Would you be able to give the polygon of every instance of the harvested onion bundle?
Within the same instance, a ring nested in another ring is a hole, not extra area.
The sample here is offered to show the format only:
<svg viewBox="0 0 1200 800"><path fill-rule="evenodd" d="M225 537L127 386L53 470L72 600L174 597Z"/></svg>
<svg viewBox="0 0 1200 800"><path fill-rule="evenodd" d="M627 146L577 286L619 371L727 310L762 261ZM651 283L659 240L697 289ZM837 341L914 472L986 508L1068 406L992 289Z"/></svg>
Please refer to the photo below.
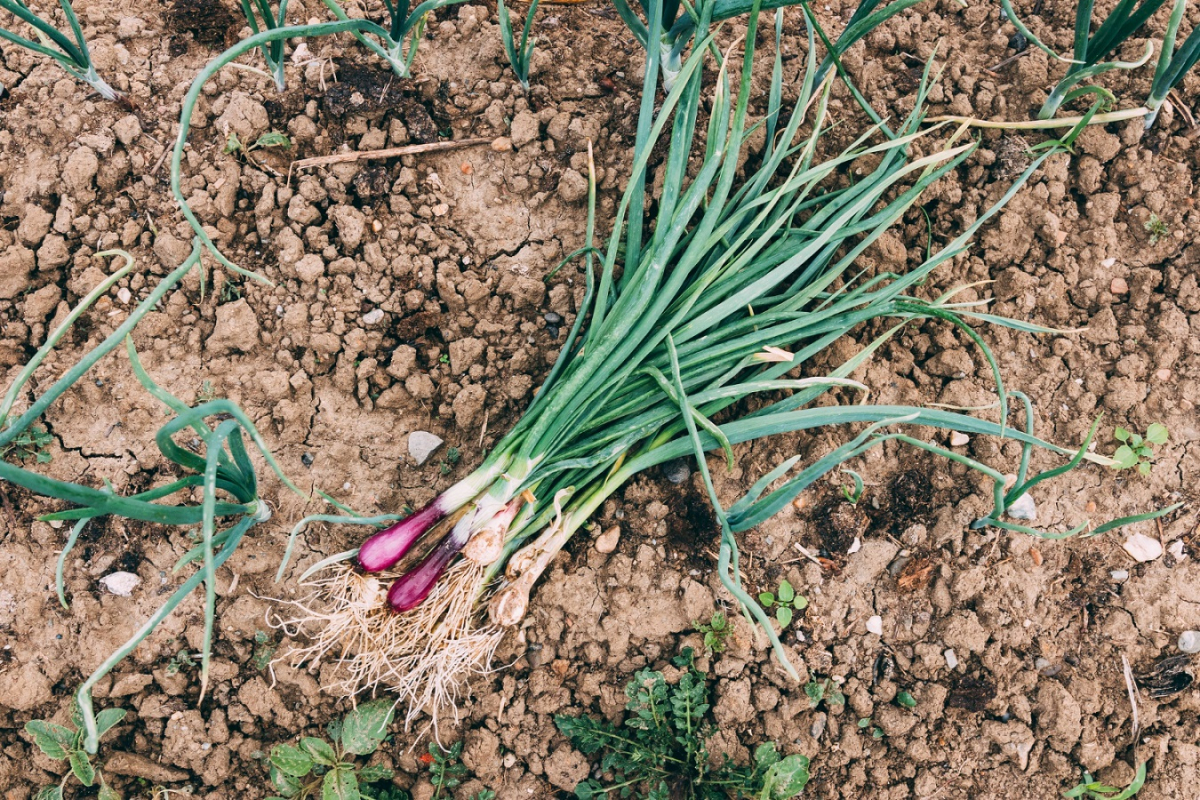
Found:
<svg viewBox="0 0 1200 800"><path fill-rule="evenodd" d="M597 276L587 249L587 292L560 356L525 415L475 472L412 515L371 536L354 555L365 577L345 563L316 586L318 597L302 606L293 624L318 623L311 646L295 655L313 665L330 655L349 665L346 690L385 686L409 704L409 718L453 698L465 675L486 665L504 630L524 617L531 589L552 559L609 495L642 470L695 453L712 494L703 452L721 449L732 466L734 445L778 433L858 423L866 429L760 499L764 490L797 463L795 458L759 481L745 499L717 515L723 529L719 566L722 583L761 623L790 671L765 614L737 582L735 533L766 520L814 481L869 448L892 438L945 455L989 475L995 483L995 511L977 524L1038 533L999 519L1006 507L1043 476L1026 478L1031 449L1072 453L1005 424L1009 403L999 382L1000 421L916 407L813 404L835 388L865 402L867 387L847 377L908 320L939 317L966 330L996 368L985 344L964 322L968 317L1034 332L1038 327L985 315L946 296L930 303L907 294L941 264L964 251L972 234L1008 199L1049 154L1037 159L998 203L947 246L904 275L854 268L856 258L907 211L925 188L963 163L974 144L934 144L936 128L921 131L924 81L912 112L895 131L879 121L836 157L818 162L818 150L831 127L826 114L831 81L816 79L815 19L810 16L807 64L795 106L784 115L782 66L777 46L766 119L751 122L748 111L759 5L750 14L739 76L731 82L728 61L714 47L711 0L697 4L697 42L657 113L652 102L659 67L657 48L650 48L644 75L646 93L631 181L617 212ZM1003 473L888 428L929 426L1017 439L1025 448L1017 484L1006 489ZM785 377L866 321L891 317L897 324L823 378ZM665 173L652 229L644 229L645 178L653 147L666 137ZM701 128L702 67L710 58L717 63L707 125ZM419 542L442 537L411 570L388 574ZM763 152L746 159L749 134L760 124L767 133ZM770 395L774 402L748 413L737 401L754 394ZM651 4L650 30L661 30L658 4ZM915 158L909 151L917 143L932 153ZM1086 442L1068 465L1085 458Z"/></svg>

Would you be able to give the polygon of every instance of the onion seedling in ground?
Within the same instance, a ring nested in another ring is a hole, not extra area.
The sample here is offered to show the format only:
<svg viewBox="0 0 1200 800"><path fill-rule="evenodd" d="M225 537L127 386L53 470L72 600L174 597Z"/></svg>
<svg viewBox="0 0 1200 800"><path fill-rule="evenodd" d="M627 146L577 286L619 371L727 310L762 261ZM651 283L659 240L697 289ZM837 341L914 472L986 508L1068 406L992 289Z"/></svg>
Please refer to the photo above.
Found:
<svg viewBox="0 0 1200 800"><path fill-rule="evenodd" d="M428 15L437 9L458 3L464 0L425 0L412 9L409 0L382 0L389 18L386 29L375 25L376 30L353 32L356 38L390 65L398 77L407 78L420 41L423 36ZM337 0L322 0L340 21L350 20Z"/></svg>
<svg viewBox="0 0 1200 800"><path fill-rule="evenodd" d="M77 17L69 0L60 0L60 5L70 31L70 37L51 23L31 10L25 0L0 0L0 10L9 12L19 21L27 24L38 41L34 41L21 33L20 25L10 25L7 20L0 19L0 39L6 40L33 52L51 58L71 76L90 86L106 99L113 102L124 97L98 75Z"/></svg>
<svg viewBox="0 0 1200 800"><path fill-rule="evenodd" d="M503 0L498 0L498 13L502 41L511 66L523 88L528 92L530 63L536 40L530 38L530 31L540 0L532 0L528 7L520 39L515 38L509 10Z"/></svg>
<svg viewBox="0 0 1200 800"><path fill-rule="evenodd" d="M243 411L228 400L213 400L191 408L157 385L143 367L128 334L199 261L201 249L197 241L190 256L149 292L124 322L37 397L30 398L28 407L18 415L13 409L25 395L27 382L63 335L114 280L112 276L85 297L35 355L0 402L0 451L14 442L38 420L49 406L80 380L102 358L124 344L134 376L173 415L158 431L155 441L162 455L176 466L179 477L169 483L126 497L118 495L109 484L104 489L49 478L25 468L0 461L0 478L36 493L63 501L69 507L41 518L74 522L56 565L56 587L61 604L67 605L64 576L66 562L83 529L94 519L110 515L173 526L200 526L200 541L179 559L175 572L197 561L201 568L186 579L130 638L86 679L77 692L86 752L96 752L99 721L92 708L91 688L137 647L192 592L204 583L204 626L199 671L202 695L207 686L216 604L216 569L227 561L248 531L271 515L258 493L258 480L245 443L248 438L286 486L307 499L281 472L260 434ZM202 443L199 453L176 444L175 435L188 429ZM198 490L202 499L198 505L175 505L158 501ZM126 275L132 267L132 256L115 250L98 256L122 255L126 264L113 274Z"/></svg>
<svg viewBox="0 0 1200 800"><path fill-rule="evenodd" d="M1193 29L1178 50L1174 49L1178 32L1188 0L1176 0L1164 37L1149 97L1146 104L1150 111L1144 122L1147 129L1152 126L1169 92L1182 81L1184 76L1200 62L1200 26Z"/></svg>
<svg viewBox="0 0 1200 800"><path fill-rule="evenodd" d="M968 322L1003 325L1025 333L1049 330L982 312L974 302L955 302L955 292L923 300L917 290L935 268L965 252L974 233L1013 196L1050 153L1041 154L1006 192L947 244L907 272L876 274L858 265L857 258L911 209L926 188L963 164L976 145L937 140L945 128L922 128L928 71L907 118L868 126L840 153L824 155L833 123L826 115L834 73L819 71L816 40L829 41L809 15L807 61L798 79L796 103L784 108L782 54L777 47L764 119L751 119L749 109L759 14L751 13L740 60L715 50L712 29L717 1L698 3L695 45L661 104L655 103L659 51L651 47L643 77L644 97L631 174L638 177L661 152L661 193L653 216L643 213L644 183L632 179L612 219L604 253L592 247L595 203L593 178L582 263L585 294L558 358L524 415L473 472L424 507L338 558L358 561L321 574L293 622L314 635L291 659L312 662L341 656L346 692L380 685L396 692L414 715L455 702L465 677L486 667L505 630L523 619L533 587L561 549L614 492L639 473L682 457L695 457L719 523L717 571L723 586L763 628L784 668L794 671L767 613L739 580L737 536L785 508L799 493L852 459L889 441L937 453L985 476L992 485L994 509L974 524L1061 538L1088 529L1087 519L1063 533L1045 533L1002 519L1009 505L1037 483L1087 460L1108 464L1111 460L1086 452L1091 436L1078 449L1056 446L1034 436L1032 402L1006 389L984 340ZM1000 413L995 420L931 408L863 404L868 387L849 377L904 325L929 318L955 326L979 346L997 379ZM739 444L778 434L819 429L844 433L842 445L803 466L798 455L763 476L728 510L720 506L709 472L709 454L732 468ZM918 433L929 428L1014 439L1022 446L1016 484L1006 489L1006 472L933 444ZM822 353L869 321L884 321L883 332L822 375L799 377ZM1062 467L1030 475L1033 450L1071 459ZM1023 427L1008 424L1009 403L1017 397L1027 413ZM761 127L764 145L748 161L750 136ZM1159 511L1094 528L1094 533L1164 513ZM662 33L659 5L652 5L650 29ZM753 409L738 402L754 394L761 400Z"/></svg>
<svg viewBox="0 0 1200 800"><path fill-rule="evenodd" d="M1106 89L1095 84L1076 88L1079 84L1115 69L1130 70L1144 65L1153 54L1153 45L1148 43L1143 57L1135 61L1101 61L1114 53L1129 39L1138 33L1149 19L1164 4L1164 0L1120 0L1097 29L1093 31L1092 22L1094 0L1079 0L1076 14L1073 58L1068 58L1057 54L1030 31L1017 16L1010 0L1001 0L1002 11L1022 35L1052 58L1069 64L1066 74L1053 89L1037 115L1039 119L1048 119L1054 116L1062 105L1080 97L1093 95L1101 105L1115 103L1115 97Z"/></svg>

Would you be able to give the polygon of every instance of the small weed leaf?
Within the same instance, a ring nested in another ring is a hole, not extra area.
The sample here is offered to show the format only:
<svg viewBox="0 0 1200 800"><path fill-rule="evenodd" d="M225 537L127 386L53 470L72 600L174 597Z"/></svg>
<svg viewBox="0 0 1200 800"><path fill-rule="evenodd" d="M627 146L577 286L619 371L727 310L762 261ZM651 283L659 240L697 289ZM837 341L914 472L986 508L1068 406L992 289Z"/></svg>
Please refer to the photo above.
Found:
<svg viewBox="0 0 1200 800"><path fill-rule="evenodd" d="M772 766L768 771L764 784L764 792L760 797L764 800L788 800L798 794L804 789L810 778L809 768L810 762L806 756L797 754L788 756Z"/></svg>
<svg viewBox="0 0 1200 800"><path fill-rule="evenodd" d="M269 771L269 775L272 785L279 793L288 797L293 797L299 794L303 790L303 785L297 777L288 774L275 765L273 763Z"/></svg>
<svg viewBox="0 0 1200 800"><path fill-rule="evenodd" d="M897 703L906 708L916 708L917 702L913 696L907 691L901 691L896 696Z"/></svg>
<svg viewBox="0 0 1200 800"><path fill-rule="evenodd" d="M1123 469L1134 466L1137 462L1138 456L1130 446L1126 445L1121 445L1112 456L1117 463L1117 469Z"/></svg>
<svg viewBox="0 0 1200 800"><path fill-rule="evenodd" d="M358 800L361 796L359 791L358 780L352 768L337 767L326 774L322 783L322 800Z"/></svg>
<svg viewBox="0 0 1200 800"><path fill-rule="evenodd" d="M63 800L62 788L59 786L53 786L49 787L44 787L39 791L35 797L35 800Z"/></svg>
<svg viewBox="0 0 1200 800"><path fill-rule="evenodd" d="M1147 442L1157 445L1165 444L1169 438L1169 432L1167 428L1160 423L1152 423L1147 429L1145 438Z"/></svg>
<svg viewBox="0 0 1200 800"><path fill-rule="evenodd" d="M270 762L284 774L295 777L304 777L310 773L314 765L313 760L305 751L293 745L283 744L273 749L270 756Z"/></svg>
<svg viewBox="0 0 1200 800"><path fill-rule="evenodd" d="M127 713L126 709L114 708L101 710L97 715L96 721L97 723L98 735L102 736L108 731L123 720Z"/></svg>
<svg viewBox="0 0 1200 800"><path fill-rule="evenodd" d="M775 605L776 598L774 594L770 592L764 592L759 594L758 599L763 605L769 607Z"/></svg>
<svg viewBox="0 0 1200 800"><path fill-rule="evenodd" d="M1130 437L1130 433L1128 430L1118 426L1114 431L1114 437L1118 440L1122 442L1128 441Z"/></svg>
<svg viewBox="0 0 1200 800"><path fill-rule="evenodd" d="M776 618L782 628L786 628L791 622L793 618L793 614L792 609L786 606L782 606L776 610Z"/></svg>
<svg viewBox="0 0 1200 800"><path fill-rule="evenodd" d="M95 781L95 771L87 754L81 750L76 750L69 753L68 759L72 772L84 787L91 787Z"/></svg>
<svg viewBox="0 0 1200 800"><path fill-rule="evenodd" d="M230 133L225 144L223 151L224 154L230 154L242 150L243 146L238 136L234 133Z"/></svg>
<svg viewBox="0 0 1200 800"><path fill-rule="evenodd" d="M392 703L381 700L367 703L359 706L348 714L343 723L340 737L342 746L345 751L357 755L369 755L375 751L387 736L387 730L393 719L394 709Z"/></svg>
<svg viewBox="0 0 1200 800"><path fill-rule="evenodd" d="M39 720L32 720L24 726L27 733L31 735L39 749L48 757L57 760L65 760L70 749L74 746L75 734L69 729L63 726Z"/></svg>
<svg viewBox="0 0 1200 800"><path fill-rule="evenodd" d="M102 784L97 796L97 800L122 800L121 795L115 790L106 784Z"/></svg>
<svg viewBox="0 0 1200 800"><path fill-rule="evenodd" d="M306 737L301 739L300 746L311 758L313 762L320 765L327 766L334 766L337 762L337 757L335 752L331 746L324 740L312 737Z"/></svg>
<svg viewBox="0 0 1200 800"><path fill-rule="evenodd" d="M806 597L802 595L798 595L793 603L793 607L797 610L803 610L807 608L809 603Z"/></svg>
<svg viewBox="0 0 1200 800"><path fill-rule="evenodd" d="M394 771L387 767L376 765L365 767L359 771L359 779L361 783L367 784L390 780L394 777Z"/></svg>
<svg viewBox="0 0 1200 800"><path fill-rule="evenodd" d="M288 136L279 132L272 132L261 135L255 142L253 146L255 148L280 147L286 149L291 149L291 142Z"/></svg>
<svg viewBox="0 0 1200 800"><path fill-rule="evenodd" d="M794 589L788 581L785 580L780 583L778 595L779 599L782 603L791 603L795 597L795 593Z"/></svg>

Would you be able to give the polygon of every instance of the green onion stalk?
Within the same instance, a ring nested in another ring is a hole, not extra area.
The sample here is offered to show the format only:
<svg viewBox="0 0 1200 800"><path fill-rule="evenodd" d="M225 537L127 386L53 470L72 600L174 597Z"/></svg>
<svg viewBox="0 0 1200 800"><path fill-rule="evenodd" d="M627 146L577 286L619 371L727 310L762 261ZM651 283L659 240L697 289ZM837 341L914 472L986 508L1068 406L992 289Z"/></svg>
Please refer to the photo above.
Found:
<svg viewBox="0 0 1200 800"><path fill-rule="evenodd" d="M67 35L32 11L24 0L0 0L0 10L8 11L18 19L31 27L38 41L34 41L0 26L0 40L5 40L38 54L48 57L74 78L90 86L108 101L115 101L123 98L122 94L113 88L97 73L86 41L70 0L58 0L72 35Z"/></svg>
<svg viewBox="0 0 1200 800"><path fill-rule="evenodd" d="M583 301L559 356L525 414L475 472L419 510L321 566L357 557L358 571L344 564L316 585L329 602L304 605L293 623L322 622L299 660L315 665L327 656L340 658L352 674L348 689L384 684L410 702L410 717L456 696L453 687L527 611L530 592L553 558L613 493L644 470L693 454L707 475L706 453L719 452L732 469L735 445L782 433L832 428L859 429L845 444L807 465L763 497L766 487L799 463L793 458L726 512L717 505L722 532L717 568L723 585L763 627L784 667L795 674L766 614L739 582L735 534L762 523L816 481L873 447L892 441L943 454L992 480L995 508L977 524L1054 537L1085 532L1088 521L1063 533L1046 533L1002 519L1006 509L1034 484L1088 459L1108 464L1106 458L1044 442L1033 433L1031 405L1025 427L1007 425L1010 399L1024 396L1006 391L991 351L970 322L992 323L1031 333L1049 329L984 313L975 303L954 302L954 292L929 301L915 293L934 269L966 251L971 236L1010 199L1050 154L1040 155L998 201L955 239L906 273L877 272L857 264L859 256L910 209L929 185L950 174L973 153L976 143L934 142L939 127L922 128L928 69L911 113L894 129L881 119L838 154L821 161L833 73L818 77L816 21L809 13L809 47L794 106L784 109L779 49L764 118L750 118L751 80L760 4L751 8L739 69L715 47L713 1L698 3L697 42L660 106L642 105L646 140L635 149L631 173L643 174L664 144L662 193L653 214L641 214L642 188L633 181L620 201L603 254L592 248L596 185L589 184L588 245L580 252L587 282ZM867 404L869 388L850 376L901 327L918 320L940 320L957 327L981 348L996 378L1000 410L996 420L929 408ZM920 439L916 431L929 428L1003 437L1021 442L1023 456L1014 486L1001 471ZM820 376L802 377L803 368L841 339L875 320L888 323L859 353ZM1031 477L1027 470L1034 449L1068 458L1067 466ZM659 66L651 49L644 74L645 92L653 99ZM750 135L762 126L767 134L763 149L747 160ZM753 396L769 401L754 411L738 401ZM705 85L703 65L716 64L712 87ZM645 243L633 258L625 235Z"/></svg>

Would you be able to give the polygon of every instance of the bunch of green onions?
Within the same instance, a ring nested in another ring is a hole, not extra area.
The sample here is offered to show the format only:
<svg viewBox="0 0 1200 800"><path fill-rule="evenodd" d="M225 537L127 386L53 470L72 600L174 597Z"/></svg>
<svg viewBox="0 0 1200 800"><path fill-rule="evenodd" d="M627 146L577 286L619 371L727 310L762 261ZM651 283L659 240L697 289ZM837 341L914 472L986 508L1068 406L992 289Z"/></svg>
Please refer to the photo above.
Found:
<svg viewBox="0 0 1200 800"><path fill-rule="evenodd" d="M31 10L25 0L0 0L0 10L7 11L32 28L36 41L0 26L0 40L5 40L33 52L50 58L71 76L95 89L101 96L110 101L117 100L123 96L114 89L97 73L86 41L70 0L58 0L70 31L70 36Z"/></svg>
<svg viewBox="0 0 1200 800"><path fill-rule="evenodd" d="M964 251L973 233L1014 194L1050 153L1040 156L1000 200L952 242L903 275L858 268L855 260L912 206L924 189L965 162L976 145L948 143L935 149L932 129L921 131L924 81L913 110L895 130L881 120L833 158L817 157L831 124L826 115L832 77L817 82L815 19L806 10L809 50L795 105L784 116L782 65L777 47L765 118L750 119L751 78L760 3L751 8L739 71L716 49L712 0L696 6L697 43L658 110L654 102L659 52L648 50L641 123L647 133L635 150L631 181L614 218L604 254L585 247L586 293L561 353L526 413L472 474L405 519L371 536L359 548L325 560L318 567L355 557L362 572L345 571L321 583L334 594L333 610L301 607L327 626L300 658L314 664L330 653L343 658L359 684L386 684L418 709L450 694L443 686L471 661L466 649L485 653L527 610L531 589L557 553L611 494L641 471L694 453L711 492L705 453L720 450L732 468L735 445L780 433L865 424L850 440L762 495L798 463L794 458L762 479L728 512L716 507L723 530L718 567L723 585L762 624L782 662L788 662L766 615L739 583L735 534L768 519L813 482L872 447L892 439L942 454L981 472L994 482L995 510L978 524L1055 537L1082 533L1090 524L1048 535L1000 518L1031 485L1095 456L1054 446L1033 436L1031 405L1025 430L1007 427L1008 399L991 354L968 318L1032 332L1046 329L985 314L973 303L953 303L953 293L928 302L911 294L934 269ZM997 422L943 410L865 404L868 387L848 377L897 330L910 321L932 318L957 326L982 348L997 377L1000 412ZM922 427L1007 437L1023 443L1023 457L1015 485L1007 485L1004 473L901 431ZM789 376L866 322L890 318L896 324L824 377ZM661 197L648 214L644 175L658 143L666 144ZM1066 466L1030 478L1027 468L1034 448L1072 457ZM765 127L766 149L745 160L751 132ZM856 404L816 405L834 391L849 391ZM702 68L711 58L718 67L710 93L704 85ZM772 400L750 412L739 401L755 394ZM660 5L650 5L649 30L661 30ZM386 591L387 614L378 573L396 575ZM708 99L712 109L703 125L701 107ZM933 149L927 156L914 156L917 145Z"/></svg>

